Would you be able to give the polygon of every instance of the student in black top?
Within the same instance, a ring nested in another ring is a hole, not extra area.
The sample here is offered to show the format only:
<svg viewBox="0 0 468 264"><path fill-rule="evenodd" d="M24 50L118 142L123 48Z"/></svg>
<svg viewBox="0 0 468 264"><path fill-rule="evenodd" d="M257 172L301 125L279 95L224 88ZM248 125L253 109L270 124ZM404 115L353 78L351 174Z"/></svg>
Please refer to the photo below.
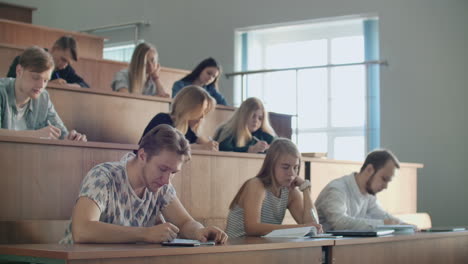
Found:
<svg viewBox="0 0 468 264"><path fill-rule="evenodd" d="M170 114L164 113L160 113L153 117L143 132L142 138L153 128L161 124L167 124L176 128L184 134L186 138L192 145L192 149L218 150L218 144L217 142L196 134L199 127L205 116L214 109L216 102L204 89L198 86L191 85L184 88L177 94L173 101Z"/></svg>
<svg viewBox="0 0 468 264"><path fill-rule="evenodd" d="M55 68L52 74L50 83L55 84L66 84L72 87L80 87L89 88L89 86L81 77L77 75L75 71L70 64L72 60L77 61L77 47L76 42L74 38L70 36L61 36L54 44L50 52L54 60ZM16 69L20 59L20 56L17 56L13 61L10 67L8 72L7 77L16 78ZM47 49L44 50L48 51Z"/></svg>
<svg viewBox="0 0 468 264"><path fill-rule="evenodd" d="M274 139L275 135L274 131L269 123L268 113L266 111L262 102L257 98L252 97L244 101L231 118L217 129L214 139L219 142L219 151L226 151L244 152L255 153L262 153L266 151L271 143Z"/></svg>

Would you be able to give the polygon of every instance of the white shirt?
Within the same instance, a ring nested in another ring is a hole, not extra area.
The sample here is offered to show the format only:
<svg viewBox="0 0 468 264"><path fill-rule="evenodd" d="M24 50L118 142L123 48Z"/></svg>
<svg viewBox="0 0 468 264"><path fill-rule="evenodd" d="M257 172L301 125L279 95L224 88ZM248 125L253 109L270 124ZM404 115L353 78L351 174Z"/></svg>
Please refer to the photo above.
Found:
<svg viewBox="0 0 468 264"><path fill-rule="evenodd" d="M360 230L371 229L378 225L384 225L384 219L390 218L401 222L400 220L385 212L378 202L374 195L366 194L361 193L355 179L356 172L332 181L322 190L317 199L315 204L318 211L320 222L323 226L325 230L340 230L345 229Z"/></svg>
<svg viewBox="0 0 468 264"><path fill-rule="evenodd" d="M28 103L23 106L24 107L18 107L17 105L17 114L14 120L13 125L14 125L13 129L18 131L19 130L28 130L28 129L25 117L26 110L29 108L29 101Z"/></svg>

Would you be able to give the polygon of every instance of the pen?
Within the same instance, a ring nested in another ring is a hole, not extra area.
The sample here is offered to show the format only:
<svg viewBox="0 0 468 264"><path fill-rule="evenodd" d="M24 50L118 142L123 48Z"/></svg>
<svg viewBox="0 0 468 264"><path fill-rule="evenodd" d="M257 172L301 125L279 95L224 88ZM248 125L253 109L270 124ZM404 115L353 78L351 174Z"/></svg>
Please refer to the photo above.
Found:
<svg viewBox="0 0 468 264"><path fill-rule="evenodd" d="M258 142L262 141L261 140L257 138L257 137L252 135L252 138Z"/></svg>
<svg viewBox="0 0 468 264"><path fill-rule="evenodd" d="M162 213L160 211L159 215L160 221L162 224L166 223L165 219Z"/></svg>

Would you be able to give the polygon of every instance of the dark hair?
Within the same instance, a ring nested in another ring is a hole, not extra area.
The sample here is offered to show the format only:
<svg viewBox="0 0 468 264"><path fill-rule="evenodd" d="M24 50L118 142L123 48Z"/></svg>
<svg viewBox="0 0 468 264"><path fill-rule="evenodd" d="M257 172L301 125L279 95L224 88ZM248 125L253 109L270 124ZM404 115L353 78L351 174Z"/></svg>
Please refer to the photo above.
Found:
<svg viewBox="0 0 468 264"><path fill-rule="evenodd" d="M41 73L54 68L54 62L52 56L47 52L43 49L36 46L31 47L26 49L21 55L19 61L19 65L23 68L30 71L35 72Z"/></svg>
<svg viewBox="0 0 468 264"><path fill-rule="evenodd" d="M388 150L383 149L381 150L377 150L373 151L368 154L364 163L361 168L360 172L364 171L366 167L370 164L372 165L375 171L377 171L384 167L386 163L390 160L394 163L396 168L400 168L399 162L397 158L392 152Z"/></svg>
<svg viewBox="0 0 468 264"><path fill-rule="evenodd" d="M181 79L182 81L193 82L198 78L203 70L208 67L215 67L219 70L219 74L218 75L212 83L215 87L217 89L218 80L220 75L222 71L221 66L217 63L215 59L211 57L209 57L201 62L194 68L190 74Z"/></svg>
<svg viewBox="0 0 468 264"><path fill-rule="evenodd" d="M166 124L160 124L152 129L144 135L139 144L139 149L144 149L150 159L153 155L157 155L163 150L173 151L174 152L185 157L185 160L189 160L191 157L191 151L189 142L185 138L185 137L181 132L174 128Z"/></svg>
<svg viewBox="0 0 468 264"><path fill-rule="evenodd" d="M73 60L75 61L79 60L77 58L77 45L75 39L71 36L68 35L60 37L54 44L53 47L55 47L64 50L70 50L72 57Z"/></svg>

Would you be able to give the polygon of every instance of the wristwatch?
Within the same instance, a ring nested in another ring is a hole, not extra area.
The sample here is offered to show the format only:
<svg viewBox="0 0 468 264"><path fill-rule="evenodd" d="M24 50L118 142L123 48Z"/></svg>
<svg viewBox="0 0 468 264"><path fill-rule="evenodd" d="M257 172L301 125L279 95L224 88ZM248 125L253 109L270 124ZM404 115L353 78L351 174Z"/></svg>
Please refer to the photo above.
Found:
<svg viewBox="0 0 468 264"><path fill-rule="evenodd" d="M309 180L305 180L299 187L299 190L303 192L303 191L311 186L311 184Z"/></svg>

